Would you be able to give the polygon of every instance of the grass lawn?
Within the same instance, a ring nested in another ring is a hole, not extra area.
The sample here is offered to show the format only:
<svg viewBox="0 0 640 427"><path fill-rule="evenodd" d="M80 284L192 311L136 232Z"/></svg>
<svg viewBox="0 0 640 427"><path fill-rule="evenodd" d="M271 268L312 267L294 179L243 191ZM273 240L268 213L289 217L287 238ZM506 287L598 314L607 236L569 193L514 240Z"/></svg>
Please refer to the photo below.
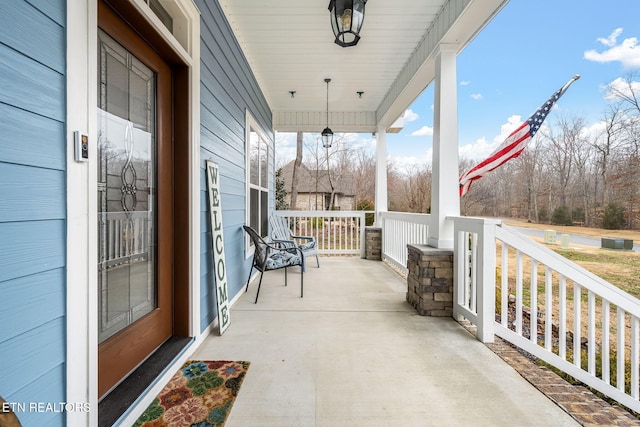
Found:
<svg viewBox="0 0 640 427"><path fill-rule="evenodd" d="M640 252L604 249L595 247L571 244L570 250L562 250L559 245L544 245L571 260L605 280L615 285L634 296L640 298ZM540 229L540 230L553 229L559 234L569 234L593 237L607 237L633 239L635 244L640 242L640 232L624 230L609 230L572 226L554 226L546 224L533 224L525 222L505 221L507 225ZM531 238L542 243L542 238Z"/></svg>

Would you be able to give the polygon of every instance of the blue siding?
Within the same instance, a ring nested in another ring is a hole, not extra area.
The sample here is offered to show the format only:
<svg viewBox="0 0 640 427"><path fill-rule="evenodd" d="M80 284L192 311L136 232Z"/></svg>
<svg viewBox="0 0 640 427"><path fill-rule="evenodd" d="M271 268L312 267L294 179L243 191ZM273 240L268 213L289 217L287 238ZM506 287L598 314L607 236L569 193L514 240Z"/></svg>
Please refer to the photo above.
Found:
<svg viewBox="0 0 640 427"><path fill-rule="evenodd" d="M65 146L59 142L64 140L64 124L5 104L0 104L0 162L12 163L59 170L63 170L65 165Z"/></svg>
<svg viewBox="0 0 640 427"><path fill-rule="evenodd" d="M23 55L47 66L61 74L64 72L65 59L64 52L64 27L33 7L25 7L24 3L17 1L3 2L3 6L0 10L0 22L4 22L0 30L0 43L11 46Z"/></svg>
<svg viewBox="0 0 640 427"><path fill-rule="evenodd" d="M3 328L0 340L0 396L10 402L23 403L36 402L50 403L66 401L66 158L65 124L66 104L65 0L14 0L4 3L0 10L0 322ZM17 414L23 425L65 425L65 415L60 412L27 412Z"/></svg>
<svg viewBox="0 0 640 427"><path fill-rule="evenodd" d="M53 403L65 400L59 397L65 395L65 382L66 372L63 365L58 365L53 368L43 373L35 380L14 393L4 396L5 400L12 402L25 403ZM31 426L66 426L66 417L64 413L56 412L40 412L27 410L26 412L19 412L16 414L24 427ZM26 366L25 369L31 369L31 366Z"/></svg>
<svg viewBox="0 0 640 427"><path fill-rule="evenodd" d="M0 163L0 192L3 196L0 200L0 222L9 221L42 220L64 217L65 209L65 176L63 171ZM27 176L30 180L24 180Z"/></svg>
<svg viewBox="0 0 640 427"><path fill-rule="evenodd" d="M64 107L65 93L65 83L63 75L5 46L0 43L0 103L6 104L63 122L66 112Z"/></svg>
<svg viewBox="0 0 640 427"><path fill-rule="evenodd" d="M200 221L201 239L201 331L205 329L216 317L215 275L212 257L205 168L205 160L214 160L220 166L224 235L229 298L244 290L252 259L245 260L243 226L245 221L246 206L245 183L245 143L246 109L250 112L270 140L271 154L274 148L271 111L252 72L235 38L229 36L232 32L217 1L196 0L196 4L201 12L201 147L200 183L201 217ZM269 163L273 171L273 157Z"/></svg>

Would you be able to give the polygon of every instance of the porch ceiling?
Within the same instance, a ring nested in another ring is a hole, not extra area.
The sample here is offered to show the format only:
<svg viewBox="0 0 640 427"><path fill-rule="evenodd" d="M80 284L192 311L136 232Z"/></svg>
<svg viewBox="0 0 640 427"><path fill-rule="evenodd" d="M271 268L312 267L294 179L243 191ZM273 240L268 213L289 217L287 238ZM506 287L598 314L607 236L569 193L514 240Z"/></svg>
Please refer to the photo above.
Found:
<svg viewBox="0 0 640 427"><path fill-rule="evenodd" d="M273 112L274 129L280 131L320 131L326 124L326 78L332 78L329 89L329 125L336 132L375 132L379 126L386 129L397 119L434 78L434 54L441 43L454 44L460 52L508 0L371 0L367 3L361 41L356 47L342 48L334 43L329 19L328 0L218 0ZM357 95L358 90L364 92L362 99ZM291 98L290 91L295 91L295 97Z"/></svg>

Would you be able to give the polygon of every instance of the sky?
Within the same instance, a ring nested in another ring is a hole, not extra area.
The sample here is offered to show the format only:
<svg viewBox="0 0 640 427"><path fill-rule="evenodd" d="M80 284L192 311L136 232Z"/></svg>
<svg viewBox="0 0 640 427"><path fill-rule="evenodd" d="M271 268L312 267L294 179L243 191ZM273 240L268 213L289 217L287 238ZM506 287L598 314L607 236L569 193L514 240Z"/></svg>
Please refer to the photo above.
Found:
<svg viewBox="0 0 640 427"><path fill-rule="evenodd" d="M525 120L556 91L577 73L581 76L560 99L544 124L552 125L562 117L584 117L589 127L597 128L607 107L605 86L634 72L640 89L640 0L511 0L457 57L459 157L479 161L488 156L512 130ZM433 83L414 102L405 113L405 126L399 134L387 134L387 156L398 170L407 170L417 164L431 163L433 123ZM276 165L281 165L295 157L295 134L277 134L276 139ZM346 144L354 148L363 147L375 153L375 139L369 134L347 134L342 136ZM315 134L307 134L304 139L314 141Z"/></svg>

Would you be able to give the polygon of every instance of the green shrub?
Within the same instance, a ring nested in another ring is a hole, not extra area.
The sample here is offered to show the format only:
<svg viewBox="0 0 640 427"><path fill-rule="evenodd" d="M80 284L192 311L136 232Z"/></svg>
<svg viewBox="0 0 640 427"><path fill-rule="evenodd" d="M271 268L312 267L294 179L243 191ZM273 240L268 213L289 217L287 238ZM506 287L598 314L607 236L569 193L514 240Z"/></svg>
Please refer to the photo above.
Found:
<svg viewBox="0 0 640 427"><path fill-rule="evenodd" d="M569 226L573 225L572 219L567 206L561 206L554 209L551 220L551 224L556 225L564 225Z"/></svg>
<svg viewBox="0 0 640 427"><path fill-rule="evenodd" d="M308 226L315 229L316 228L323 228L324 221L323 218L317 217L312 217L308 223Z"/></svg>
<svg viewBox="0 0 640 427"><path fill-rule="evenodd" d="M549 214L547 209L543 207L543 208L538 209L538 219L543 222L548 220L548 218Z"/></svg>
<svg viewBox="0 0 640 427"><path fill-rule="evenodd" d="M289 205L286 201L286 197L287 193L285 189L285 185L284 180L282 177L282 167L276 171L275 189L276 187L276 210L285 210L289 209Z"/></svg>
<svg viewBox="0 0 640 427"><path fill-rule="evenodd" d="M358 202L356 206L356 210L372 211L375 209L374 202L370 200L365 199ZM369 226L373 225L375 217L374 213L366 213L365 216L365 226Z"/></svg>
<svg viewBox="0 0 640 427"><path fill-rule="evenodd" d="M615 203L611 203L605 207L603 215L602 224L604 229L613 230L617 230L623 228L624 224L624 217L625 211L623 207Z"/></svg>
<svg viewBox="0 0 640 427"><path fill-rule="evenodd" d="M571 218L573 221L584 222L585 220L585 213L584 208L574 208L571 214Z"/></svg>

